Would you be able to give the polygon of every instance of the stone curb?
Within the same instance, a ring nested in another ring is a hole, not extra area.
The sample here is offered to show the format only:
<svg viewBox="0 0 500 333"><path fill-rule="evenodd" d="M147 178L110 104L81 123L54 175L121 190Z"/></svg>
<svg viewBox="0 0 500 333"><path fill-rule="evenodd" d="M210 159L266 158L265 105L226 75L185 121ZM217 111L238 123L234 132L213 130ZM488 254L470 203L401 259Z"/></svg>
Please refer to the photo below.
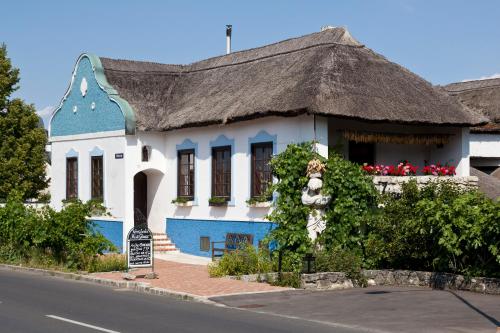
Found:
<svg viewBox="0 0 500 333"><path fill-rule="evenodd" d="M96 276L51 270L4 264L0 264L0 269L5 269L13 271L29 272L41 275L86 282L102 285L115 288L122 288L146 294L172 297L178 299L191 301L220 306L220 304L210 300L206 297L162 288L153 287L148 283L139 282L121 281L110 279L96 277Z"/></svg>

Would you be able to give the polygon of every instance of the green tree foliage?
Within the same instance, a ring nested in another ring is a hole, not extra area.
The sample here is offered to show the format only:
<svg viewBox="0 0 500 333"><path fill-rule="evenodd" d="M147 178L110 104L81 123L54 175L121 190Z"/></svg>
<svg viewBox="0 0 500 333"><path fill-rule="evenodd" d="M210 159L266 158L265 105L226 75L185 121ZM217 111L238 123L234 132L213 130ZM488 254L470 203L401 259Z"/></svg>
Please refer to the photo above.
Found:
<svg viewBox="0 0 500 333"><path fill-rule="evenodd" d="M2 44L0 47L0 110L3 110L7 104L8 98L14 91L18 89L17 85L19 81L19 69L13 68L10 60L7 56L7 52L6 45Z"/></svg>
<svg viewBox="0 0 500 333"><path fill-rule="evenodd" d="M42 190L46 188L48 183L45 171L45 147L47 140L45 132L36 113L33 105L29 105L18 99L9 99L10 95L18 88L19 76L19 70L12 67L11 62L7 55L6 45L1 45L0 50L0 200L5 200L11 191L15 189L22 193L23 199L37 198Z"/></svg>

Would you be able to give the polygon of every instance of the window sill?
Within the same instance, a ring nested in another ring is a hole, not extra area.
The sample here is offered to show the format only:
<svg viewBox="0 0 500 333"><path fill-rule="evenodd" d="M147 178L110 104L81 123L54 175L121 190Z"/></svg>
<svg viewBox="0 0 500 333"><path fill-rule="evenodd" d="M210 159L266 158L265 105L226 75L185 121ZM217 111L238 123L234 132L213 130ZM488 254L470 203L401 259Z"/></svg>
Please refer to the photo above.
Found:
<svg viewBox="0 0 500 333"><path fill-rule="evenodd" d="M268 201L264 201L266 202L262 202L248 203L247 206L251 208L267 208L271 207L272 203L273 202Z"/></svg>
<svg viewBox="0 0 500 333"><path fill-rule="evenodd" d="M195 205L194 201L190 201L186 202L175 202L174 205L178 207L190 207L195 206Z"/></svg>

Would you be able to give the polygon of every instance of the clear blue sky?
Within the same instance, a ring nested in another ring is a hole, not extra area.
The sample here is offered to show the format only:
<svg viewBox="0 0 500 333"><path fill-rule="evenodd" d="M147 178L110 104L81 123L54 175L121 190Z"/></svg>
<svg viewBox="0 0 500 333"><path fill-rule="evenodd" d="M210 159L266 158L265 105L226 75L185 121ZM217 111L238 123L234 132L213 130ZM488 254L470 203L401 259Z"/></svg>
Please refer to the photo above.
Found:
<svg viewBox="0 0 500 333"><path fill-rule="evenodd" d="M35 105L38 110L46 113L50 108L58 105L69 83L75 61L81 52L89 52L106 57L152 61L166 63L187 63L225 53L225 24L233 24L233 50L240 50L318 31L322 25L346 26L355 38L377 52L415 72L435 84L439 84L491 76L500 73L500 0L469 1L404 0L328 1L234 1L148 1L98 1L94 0L72 1L38 1L10 0L0 4L0 42L6 42L13 64L21 69L21 88L16 95Z"/></svg>

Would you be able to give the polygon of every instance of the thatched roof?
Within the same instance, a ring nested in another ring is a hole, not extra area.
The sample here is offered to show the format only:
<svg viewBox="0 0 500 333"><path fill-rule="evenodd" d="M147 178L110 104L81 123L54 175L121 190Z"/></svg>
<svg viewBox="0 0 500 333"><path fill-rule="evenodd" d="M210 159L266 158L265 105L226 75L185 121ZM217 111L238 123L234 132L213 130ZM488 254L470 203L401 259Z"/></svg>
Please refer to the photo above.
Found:
<svg viewBox="0 0 500 333"><path fill-rule="evenodd" d="M477 169L470 167L470 175L478 177L478 182L479 190L485 194L488 197L492 199L500 199L500 180Z"/></svg>
<svg viewBox="0 0 500 333"><path fill-rule="evenodd" d="M418 76L360 44L343 28L335 28L261 47L212 58L187 65L172 65L101 58L107 80L132 107L136 114L137 128L141 130L163 130L225 123L271 115L290 116L304 113L364 120L369 121L462 126L477 125L484 122L483 118L465 110L456 100Z"/></svg>
<svg viewBox="0 0 500 333"><path fill-rule="evenodd" d="M492 79L470 81L454 83L444 86L444 88L452 95L457 97L464 105L470 109L480 112L490 120L489 124L479 127L475 127L470 130L473 132L500 133L500 78Z"/></svg>

